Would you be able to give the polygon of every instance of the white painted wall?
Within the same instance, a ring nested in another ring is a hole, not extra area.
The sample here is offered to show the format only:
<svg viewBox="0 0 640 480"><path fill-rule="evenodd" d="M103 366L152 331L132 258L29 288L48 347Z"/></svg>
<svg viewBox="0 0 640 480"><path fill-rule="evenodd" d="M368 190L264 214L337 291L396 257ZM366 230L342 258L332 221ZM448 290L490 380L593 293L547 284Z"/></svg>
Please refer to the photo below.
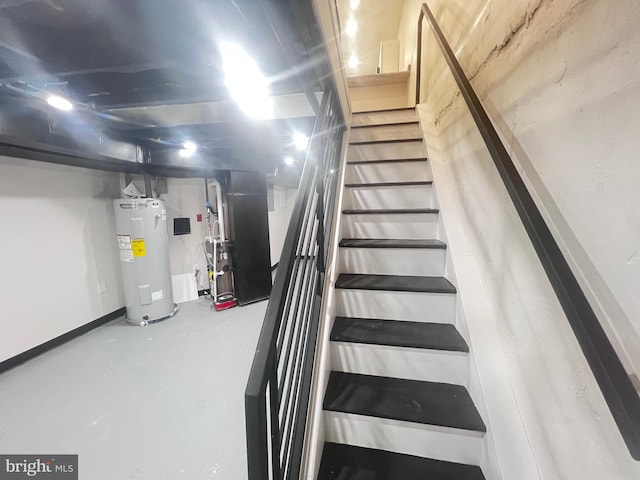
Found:
<svg viewBox="0 0 640 480"><path fill-rule="evenodd" d="M125 306L121 284L112 199L119 195L119 174L49 164L16 158L0 157L0 218L2 222L2 235L0 243L0 362Z"/></svg>
<svg viewBox="0 0 640 480"><path fill-rule="evenodd" d="M451 110L457 113L458 122L436 136L430 131L427 139L434 178L440 194L447 193L448 203L441 194L441 211L446 216L452 208L459 219L457 237L464 240L464 250L454 251L456 245L450 244L458 277L465 276L465 265L472 265L486 296L489 311L479 319L486 325L471 324L479 318L473 308L468 319L472 348L477 357L477 363L490 423L503 471L519 468L514 458L505 454L505 448L515 448L514 426L499 408L505 400L496 395L495 382L488 382L495 372L505 368L522 421L542 478L629 479L640 475L640 467L629 455L604 400L515 211L488 155L484 152L479 134L472 134L471 120L462 115L464 107L457 100ZM491 350L503 350L506 364L491 364L502 359ZM487 327L495 325L497 336L489 337ZM460 136L467 136L470 142L459 142Z"/></svg>
<svg viewBox="0 0 640 480"><path fill-rule="evenodd" d="M274 203L274 211L270 211L268 215L269 227L271 265L279 262L293 208L297 194L297 189L287 189L283 187L274 185L273 187Z"/></svg>
<svg viewBox="0 0 640 480"><path fill-rule="evenodd" d="M362 75L375 74L377 70L382 42L395 39L402 10L402 0L361 0L357 10L352 10L350 0L337 0L340 24L342 31L341 46L344 58L348 59L353 54L357 55L360 62L356 69L348 69L348 75ZM354 39L345 34L346 25L350 19L355 19L358 28ZM398 61L396 65L394 71L398 71Z"/></svg>
<svg viewBox="0 0 640 480"><path fill-rule="evenodd" d="M184 179L180 178L167 178L168 193L159 196L165 201L167 212L167 222L169 237L169 251L171 272L172 276L178 275L193 274L195 265L200 272L198 279L201 285L197 288L208 288L207 271L207 262L204 254L203 245L204 237L208 235L206 218L205 197L205 185L203 179L193 178ZM191 234L177 236L173 235L173 224L174 218L181 218L189 216L191 224ZM215 189L211 188L210 193L210 200L215 206ZM197 222L197 214L202 214L202 222Z"/></svg>
<svg viewBox="0 0 640 480"><path fill-rule="evenodd" d="M0 215L3 227L0 254L2 273L0 280L0 362L23 352L124 306L112 200L119 197L122 180L120 174L54 165L16 158L0 157ZM207 236L204 179L168 178L168 194L160 195L166 202L171 276L192 275L196 264L201 273L198 278L202 288L208 288L205 259L202 247L203 236ZM275 211L269 213L272 261L279 259L297 190L276 187ZM191 217L191 235L173 236L173 221L175 217ZM144 192L144 183L140 177L134 177L135 184ZM210 199L215 203L215 188L210 188ZM197 222L197 213L202 213L203 222Z"/></svg>
<svg viewBox="0 0 640 480"><path fill-rule="evenodd" d="M635 27L640 7L633 1L510 2L505 0L441 1L430 3L463 66L547 217L589 296L599 300L594 305L629 371L638 371L640 300L634 290L640 276L640 262L634 261L639 242L640 166L635 159L640 140L633 130L631 115L638 110L640 74L640 34ZM423 117L436 184L454 190L467 244L467 254L477 266L501 343L494 345L504 351L514 395L542 478L627 479L640 477L640 466L631 459L596 383L467 110L456 93L454 82L436 49L431 35L424 35L427 52ZM421 2L407 1L399 35L404 48L402 58L414 60L415 26Z"/></svg>
<svg viewBox="0 0 640 480"><path fill-rule="evenodd" d="M633 130L633 113L640 108L640 33L636 27L640 5L630 0L612 3L603 0L555 2L539 0L527 4L502 0L475 1L439 0L430 4L461 63L534 195L539 205L629 373L640 373L640 298L634 288L640 278L640 209L640 189L640 165L636 160L640 139ZM431 36L426 34L424 96L434 117L443 127L456 120L448 111L454 92L449 75ZM399 34L403 59L415 61L415 25L420 2L407 0Z"/></svg>

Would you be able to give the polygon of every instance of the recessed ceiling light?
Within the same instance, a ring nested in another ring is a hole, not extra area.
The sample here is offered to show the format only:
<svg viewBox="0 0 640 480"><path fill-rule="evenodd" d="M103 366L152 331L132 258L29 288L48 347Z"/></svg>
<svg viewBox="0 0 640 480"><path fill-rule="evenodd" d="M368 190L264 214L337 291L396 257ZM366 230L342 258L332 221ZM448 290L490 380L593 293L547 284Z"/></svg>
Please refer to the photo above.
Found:
<svg viewBox="0 0 640 480"><path fill-rule="evenodd" d="M287 165L293 165L294 163L294 159L290 156L288 156L284 158L284 163Z"/></svg>
<svg viewBox="0 0 640 480"><path fill-rule="evenodd" d="M50 95L46 100L49 105L57 109L64 111L69 111L73 109L73 104L67 99L63 97L56 95Z"/></svg>
<svg viewBox="0 0 640 480"><path fill-rule="evenodd" d="M248 115L255 118L266 119L272 117L272 102L269 96L269 81L262 73L253 59L238 45L234 43L222 42L220 46L220 52L223 60L226 85L232 97L243 111Z"/></svg>
<svg viewBox="0 0 640 480"><path fill-rule="evenodd" d="M197 150L197 146L194 142L188 141L187 141L183 143L183 149L194 152Z"/></svg>
<svg viewBox="0 0 640 480"><path fill-rule="evenodd" d="M347 23L345 31L348 36L352 38L356 36L358 26L356 21L354 18L350 18Z"/></svg>
<svg viewBox="0 0 640 480"><path fill-rule="evenodd" d="M352 69L356 69L359 64L359 60L357 56L358 55L352 54L348 60L348 66Z"/></svg>
<svg viewBox="0 0 640 480"><path fill-rule="evenodd" d="M301 133L297 132L295 133L294 133L292 137L294 146L295 146L297 150L301 151L305 150L308 146L309 140L307 136Z"/></svg>
<svg viewBox="0 0 640 480"><path fill-rule="evenodd" d="M179 152L179 155L184 158L188 158L192 156L197 150L198 148L196 144L190 141L187 141L183 143L182 148Z"/></svg>
<svg viewBox="0 0 640 480"><path fill-rule="evenodd" d="M350 0L350 5L353 10L357 9L360 3L360 0Z"/></svg>

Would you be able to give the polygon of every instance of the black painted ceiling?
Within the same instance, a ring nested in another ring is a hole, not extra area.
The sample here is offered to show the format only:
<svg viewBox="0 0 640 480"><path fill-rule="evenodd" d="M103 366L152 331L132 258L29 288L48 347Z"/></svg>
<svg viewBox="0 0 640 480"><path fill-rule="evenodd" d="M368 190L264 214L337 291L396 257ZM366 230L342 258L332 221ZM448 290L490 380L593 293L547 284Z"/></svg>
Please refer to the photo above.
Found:
<svg viewBox="0 0 640 480"><path fill-rule="evenodd" d="M320 91L319 81L322 61L306 52L317 50L318 34L309 1L267 0L0 0L0 85L0 103L3 96L12 100L3 104L4 112L17 102L34 103L33 95L43 92L58 92L84 105L85 114L106 112L125 118L131 107L229 102L229 95L224 80L218 46L221 41L237 42L248 52L271 81L270 95L300 94L305 90ZM186 138L200 142L206 150L219 157L239 149L246 155L263 156L255 162L278 162L281 152L290 148L290 130L310 132L314 118L282 118L271 121L247 120L240 113L227 120L202 124L197 121L174 125L169 118L149 119L143 124L115 122L99 117L105 130L115 129L129 137L157 139L169 146ZM253 139L259 143L247 145Z"/></svg>

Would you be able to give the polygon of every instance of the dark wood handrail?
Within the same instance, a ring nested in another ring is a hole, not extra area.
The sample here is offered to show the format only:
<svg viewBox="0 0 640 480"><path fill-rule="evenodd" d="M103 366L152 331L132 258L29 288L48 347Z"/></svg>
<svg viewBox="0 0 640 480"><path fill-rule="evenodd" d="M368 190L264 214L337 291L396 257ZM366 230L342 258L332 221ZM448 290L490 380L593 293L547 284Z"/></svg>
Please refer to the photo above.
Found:
<svg viewBox="0 0 640 480"><path fill-rule="evenodd" d="M427 18L442 52L489 151L496 167L563 309L630 453L635 460L640 460L640 398L613 347L540 212L531 196L464 72L442 32L427 4L423 3L418 22L418 32L416 86L416 104L420 104L420 93L422 34L423 18Z"/></svg>

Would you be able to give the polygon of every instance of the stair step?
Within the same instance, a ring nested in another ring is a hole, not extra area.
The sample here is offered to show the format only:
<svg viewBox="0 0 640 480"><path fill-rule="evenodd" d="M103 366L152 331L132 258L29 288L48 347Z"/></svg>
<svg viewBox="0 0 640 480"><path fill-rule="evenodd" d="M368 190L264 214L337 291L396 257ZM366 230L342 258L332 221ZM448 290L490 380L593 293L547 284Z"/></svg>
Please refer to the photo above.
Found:
<svg viewBox="0 0 640 480"><path fill-rule="evenodd" d="M340 241L341 248L338 258L338 273L389 275L408 275L438 277L444 275L446 260L446 244L440 241L431 239L420 240L400 239L367 239L347 238Z"/></svg>
<svg viewBox="0 0 640 480"><path fill-rule="evenodd" d="M413 158L415 159L371 160L349 162L346 166L345 184L382 183L392 183L414 181L429 182L433 181L430 165L426 158Z"/></svg>
<svg viewBox="0 0 640 480"><path fill-rule="evenodd" d="M389 209L393 210L400 209L432 208L437 207L437 203L431 181L413 181L409 182L370 182L350 183L345 185L343 208L359 210L375 209Z"/></svg>
<svg viewBox="0 0 640 480"><path fill-rule="evenodd" d="M324 410L373 417L480 432L486 432L486 427L465 387L459 385L356 374L332 371L330 375L323 406Z"/></svg>
<svg viewBox="0 0 640 480"><path fill-rule="evenodd" d="M389 239L367 238L343 238L338 246L346 248L392 248L415 249L446 249L446 244L440 240L432 239Z"/></svg>
<svg viewBox="0 0 640 480"><path fill-rule="evenodd" d="M388 182L366 183L354 183L344 184L345 188L357 188L392 187L419 186L429 186L433 184L433 181L408 181L404 182Z"/></svg>
<svg viewBox="0 0 640 480"><path fill-rule="evenodd" d="M354 115L365 115L375 113L401 112L410 111L415 113L415 107L397 107L395 108L384 109L376 110L371 110L355 111L351 113Z"/></svg>
<svg viewBox="0 0 640 480"><path fill-rule="evenodd" d="M423 142L422 136L408 135L403 137L397 138L387 139L365 140L356 140L348 142L351 145L360 145L383 144L392 144L406 142Z"/></svg>
<svg viewBox="0 0 640 480"><path fill-rule="evenodd" d="M392 239L396 238L417 239L427 239L440 238L439 231L439 215L435 213L420 213L396 215L392 214L352 214L342 216L342 233L345 237L354 238L377 238Z"/></svg>
<svg viewBox="0 0 640 480"><path fill-rule="evenodd" d="M479 466L456 463L368 448L329 442L325 442L319 471L318 480L414 480L418 479L439 480L486 480Z"/></svg>
<svg viewBox="0 0 640 480"><path fill-rule="evenodd" d="M469 360L467 352L373 344L336 341L330 341L329 347L332 371L413 380L469 386Z"/></svg>
<svg viewBox="0 0 640 480"><path fill-rule="evenodd" d="M340 249L338 259L338 273L389 275L406 275L436 277L444 276L446 261L446 250L442 248L374 248L353 247Z"/></svg>
<svg viewBox="0 0 640 480"><path fill-rule="evenodd" d="M450 324L413 322L362 318L336 317L330 337L331 341L380 345L462 352L469 352L467 344L456 328Z"/></svg>
<svg viewBox="0 0 640 480"><path fill-rule="evenodd" d="M390 124L409 122L418 122L418 116L414 109L405 109L407 110L371 112L366 112L352 115L352 127L365 127L371 125L377 125L375 126Z"/></svg>
<svg viewBox="0 0 640 480"><path fill-rule="evenodd" d="M387 275L355 274L341 273L336 282L336 288L342 289L375 290L409 292L433 293L456 294L456 289L445 277L411 276Z"/></svg>
<svg viewBox="0 0 640 480"><path fill-rule="evenodd" d="M456 324L456 295L436 293L422 293L398 291L348 289L337 288L335 292L335 315L340 316L362 318L375 318L418 322L445 323Z"/></svg>
<svg viewBox="0 0 640 480"><path fill-rule="evenodd" d="M348 161L347 164L350 165L355 165L378 164L383 163L420 162L427 162L429 158L425 157L419 157L417 158L411 158L389 159L378 159L360 160Z"/></svg>
<svg viewBox="0 0 640 480"><path fill-rule="evenodd" d="M412 117L411 118L401 119L392 119L385 121L383 120L378 123L366 123L352 124L351 129L360 129L380 127L391 126L400 126L415 125L419 125L419 120Z"/></svg>
<svg viewBox="0 0 640 480"><path fill-rule="evenodd" d="M439 209L429 208L422 208L420 209L346 209L342 211L343 214L350 215L375 215L382 214L380 215L394 214L435 214L439 213Z"/></svg>
<svg viewBox="0 0 640 480"><path fill-rule="evenodd" d="M367 128L353 128L350 132L349 138L351 144L356 144L359 142L368 142L399 141L407 139L412 140L422 138L422 131L418 121L411 123L406 123L391 125L368 125Z"/></svg>
<svg viewBox="0 0 640 480"><path fill-rule="evenodd" d="M349 145L347 151L347 161L353 161L379 159L400 159L419 158L427 156L427 150L423 139L414 138L416 139L397 140L390 142L358 143Z"/></svg>

